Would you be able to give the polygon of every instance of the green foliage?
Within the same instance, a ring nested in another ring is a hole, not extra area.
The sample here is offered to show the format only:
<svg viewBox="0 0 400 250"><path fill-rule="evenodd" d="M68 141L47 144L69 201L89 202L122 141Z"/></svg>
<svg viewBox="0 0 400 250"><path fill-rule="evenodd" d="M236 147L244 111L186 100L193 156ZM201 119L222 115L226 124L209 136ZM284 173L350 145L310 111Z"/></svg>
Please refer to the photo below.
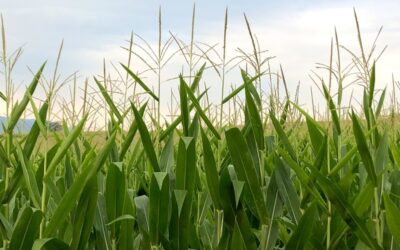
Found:
<svg viewBox="0 0 400 250"><path fill-rule="evenodd" d="M208 87L202 93L199 89L203 73L207 68L204 63L196 74L186 77L182 74L177 78L180 108L179 113L170 123L160 124L150 108L161 100L128 66L122 65L129 79L138 84L146 93L144 101L128 100L129 107L121 106L102 82L94 78L108 112L104 143L98 143L85 132L89 114L85 113L71 128L63 121L63 132L49 131L46 126L52 100L50 95L40 108L36 108L33 95L42 73L44 65L39 70L19 104L14 105L4 135L0 137L0 199L3 206L0 212L0 235L5 249L359 249L397 249L400 245L400 173L399 135L379 124L385 96L385 89L376 104L375 64L365 77L365 86L362 113L343 114L340 101L336 102L330 88L322 82L322 93L326 100L328 122L320 122L289 98L264 108L265 100L258 88L264 74L259 70L252 75L241 69L243 83L221 101L226 105L244 96L244 101L232 111L243 114L243 123L215 125L216 118L208 101ZM17 135L12 131L30 103L36 121L27 135ZM245 60L260 59L249 25L255 55L248 56ZM0 100L7 102L11 99L0 91ZM55 143L49 144L50 138L54 138Z"/></svg>

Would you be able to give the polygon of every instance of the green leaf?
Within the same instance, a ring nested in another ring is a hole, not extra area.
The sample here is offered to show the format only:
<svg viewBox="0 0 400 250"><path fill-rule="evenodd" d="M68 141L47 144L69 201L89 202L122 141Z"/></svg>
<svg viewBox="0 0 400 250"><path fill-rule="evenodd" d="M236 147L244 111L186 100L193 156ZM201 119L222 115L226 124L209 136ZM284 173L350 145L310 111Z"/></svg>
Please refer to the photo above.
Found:
<svg viewBox="0 0 400 250"><path fill-rule="evenodd" d="M106 224L108 226L112 225L118 222L120 222L126 220L135 220L137 219L133 216L129 214L126 214L122 215Z"/></svg>
<svg viewBox="0 0 400 250"><path fill-rule="evenodd" d="M76 178L69 190L65 193L57 207L44 232L44 236L48 237L52 235L59 229L61 224L64 222L68 215L75 205L75 202L79 199L84 188L86 184L91 177L97 173L100 168L104 163L111 149L114 144L116 133L113 133L107 141L107 142L97 156L94 162L92 157L87 156L82 164L82 170L80 174Z"/></svg>
<svg viewBox="0 0 400 250"><path fill-rule="evenodd" d="M211 145L209 141L207 136L203 130L201 130L203 148L204 170L205 172L208 189L214 205L217 209L221 208L219 196L219 180L216 162L212 150Z"/></svg>
<svg viewBox="0 0 400 250"><path fill-rule="evenodd" d="M19 161L21 165L24 178L31 199L35 207L38 209L41 207L40 204L40 195L38 187L34 173L31 165L29 161L26 160L23 154L21 147L18 145L16 145L17 153Z"/></svg>
<svg viewBox="0 0 400 250"><path fill-rule="evenodd" d="M104 193L106 202L107 216L108 220L111 221L122 215L124 201L126 189L125 179L125 175L122 166L122 162L114 162L109 165L106 180L105 187L106 189ZM111 234L114 238L119 232L119 223L111 226Z"/></svg>
<svg viewBox="0 0 400 250"><path fill-rule="evenodd" d="M391 185L390 192L390 197L397 206L400 206L400 171L397 169L396 169L390 174L389 181Z"/></svg>
<svg viewBox="0 0 400 250"><path fill-rule="evenodd" d="M364 89L363 94L363 106L362 106L367 124L368 128L372 127L371 126L371 115L370 110L371 110L369 102L369 98L367 90L368 89Z"/></svg>
<svg viewBox="0 0 400 250"><path fill-rule="evenodd" d="M378 118L380 116L384 103L386 92L386 87L382 92L382 93L379 99L377 107L375 113L376 118Z"/></svg>
<svg viewBox="0 0 400 250"><path fill-rule="evenodd" d="M318 215L317 208L315 204L312 204L305 212L301 218L296 229L289 240L285 247L287 249L295 249L297 250L306 249L307 243L309 244L310 242L310 238L312 235L316 222L318 219Z"/></svg>
<svg viewBox="0 0 400 250"><path fill-rule="evenodd" d="M206 66L206 63L204 63L200 68L196 74L190 87L192 91L195 91L198 87L204 71Z"/></svg>
<svg viewBox="0 0 400 250"><path fill-rule="evenodd" d="M210 196L207 192L203 191L199 191L197 194L197 201L198 207L197 222L200 224L204 223L207 219L208 220L207 216L209 211L211 208L212 201Z"/></svg>
<svg viewBox="0 0 400 250"><path fill-rule="evenodd" d="M37 239L34 243L32 249L33 250L69 250L70 248L66 243L56 238L43 238L41 239Z"/></svg>
<svg viewBox="0 0 400 250"><path fill-rule="evenodd" d="M40 131L38 119L36 117L36 120L32 126L30 131L28 135L23 148L23 152L27 159L29 159L37 142L38 138L40 134ZM46 101L42 106L40 109L39 114L40 119L42 123L45 123L48 109L48 101Z"/></svg>
<svg viewBox="0 0 400 250"><path fill-rule="evenodd" d="M7 101L7 97L0 91L0 98L2 99L6 102Z"/></svg>
<svg viewBox="0 0 400 250"><path fill-rule="evenodd" d="M194 107L195 108L202 119L207 126L215 136L217 139L221 139L219 134L218 133L218 132L212 124L205 113L202 109L197 99L190 88L184 83L186 87L186 91L188 96L192 103Z"/></svg>
<svg viewBox="0 0 400 250"><path fill-rule="evenodd" d="M174 191L174 195L178 210L178 216L179 218L182 211L183 206L187 196L187 190L181 190L175 189Z"/></svg>
<svg viewBox="0 0 400 250"><path fill-rule="evenodd" d="M11 133L16 125L21 116L26 109L26 107L29 102L29 95L32 96L38 84L42 74L44 68L46 63L44 63L40 68L34 77L32 81L26 90L26 92L23 98L19 104L15 106L11 113L10 118L7 122L7 130L10 134Z"/></svg>
<svg viewBox="0 0 400 250"><path fill-rule="evenodd" d="M262 193L260 185L255 168L249 149L243 137L238 128L232 128L225 132L227 144L232 160L236 172L239 180L245 182L245 189L247 189L249 193L248 200L252 206L256 208L256 212L259 220L264 224L267 224L267 215L265 203Z"/></svg>
<svg viewBox="0 0 400 250"><path fill-rule="evenodd" d="M232 180L232 182L234 190L236 206L237 207L239 203L241 195L242 195L243 188L245 183L244 181Z"/></svg>
<svg viewBox="0 0 400 250"><path fill-rule="evenodd" d="M246 71L242 69L241 70L241 74L243 81L244 79L245 85L245 89L249 89L248 90L251 94L254 99L255 103L257 103L258 106L261 110L262 104L262 102L259 94L257 89L251 82L251 80L248 75Z"/></svg>
<svg viewBox="0 0 400 250"><path fill-rule="evenodd" d="M384 194L383 198L386 211L386 222L391 233L396 243L400 245L400 220L399 213L400 215L400 210L394 203L387 194Z"/></svg>
<svg viewBox="0 0 400 250"><path fill-rule="evenodd" d="M178 116L161 134L159 137L159 141L161 141L165 139L182 121L182 116ZM204 91L198 96L197 101L199 102L203 96L207 93L208 89L207 89ZM194 105L192 104L190 104L189 109L189 113L194 107Z"/></svg>
<svg viewBox="0 0 400 250"><path fill-rule="evenodd" d="M179 89L180 99L181 119L182 123L183 131L184 136L189 136L189 111L188 107L187 94L185 82L182 75L179 76L180 82Z"/></svg>
<svg viewBox="0 0 400 250"><path fill-rule="evenodd" d="M189 241L195 243L197 236L193 230L195 230L195 226L190 219L192 210L191 205L193 200L189 191L185 190L181 190L175 189L173 193L174 197L172 200L172 209L170 225L169 230L170 241L172 249L188 249L189 245ZM192 239L189 238L192 237Z"/></svg>
<svg viewBox="0 0 400 250"><path fill-rule="evenodd" d="M286 100L285 104L281 112L281 113L279 121L283 127L286 122L289 111L290 105L290 101L288 100Z"/></svg>
<svg viewBox="0 0 400 250"><path fill-rule="evenodd" d="M38 111L36 106L31 95L28 92L27 95L31 104L32 109L36 120L35 119L35 124L37 124L37 125L44 136L47 137L47 128L44 121L40 115L39 111Z"/></svg>
<svg viewBox="0 0 400 250"><path fill-rule="evenodd" d="M160 235L166 235L168 227L168 219L169 196L169 178L167 173L163 172L154 172L151 180L150 187L150 212L149 216L150 228L150 239L153 245L157 246L160 242Z"/></svg>
<svg viewBox="0 0 400 250"><path fill-rule="evenodd" d="M95 216L94 225L94 229L98 237L96 237L96 245L97 245L102 249L111 249L112 245L110 236L108 228L106 224L108 220L107 215L105 201L104 195L102 193L98 193L97 203Z"/></svg>
<svg viewBox="0 0 400 250"><path fill-rule="evenodd" d="M169 138L162 151L160 157L160 167L162 171L169 172L172 168L174 164L175 160L174 159L174 134L172 133Z"/></svg>
<svg viewBox="0 0 400 250"><path fill-rule="evenodd" d="M371 201L373 198L374 188L371 182L367 182L367 183L363 188L356 196L353 203L352 204L353 207L358 216L362 216L364 212L366 212L368 209L371 203Z"/></svg>
<svg viewBox="0 0 400 250"><path fill-rule="evenodd" d="M119 158L119 159L123 159L125 155L133 141L133 139L138 129L137 124L135 119L131 124L128 130L128 132L125 138L121 147ZM143 117L145 109L147 105L147 101L139 110L139 113L141 117Z"/></svg>
<svg viewBox="0 0 400 250"><path fill-rule="evenodd" d="M270 112L270 117L276 132L277 132L279 138L292 158L295 159L297 158L296 155L295 151L287 135L284 131L280 123L272 112Z"/></svg>
<svg viewBox="0 0 400 250"><path fill-rule="evenodd" d="M334 182L320 173L315 167L309 166L310 170L317 180L319 185L337 210L343 219L347 224L356 234L361 240L369 246L374 249L381 249L374 238L370 234L366 225L360 217L359 217L354 209L345 198L345 197L339 186ZM326 154L326 152L322 152L322 154Z"/></svg>
<svg viewBox="0 0 400 250"><path fill-rule="evenodd" d="M375 170L374 163L372 159L370 151L367 144L366 138L363 132L363 130L357 117L353 111L351 116L353 125L353 132L356 140L358 151L360 155L366 169L369 177L375 186L377 186L377 178Z"/></svg>
<svg viewBox="0 0 400 250"><path fill-rule="evenodd" d="M158 172L160 171L159 163L158 162L154 147L148 130L139 112L136 108L132 102L131 106L134 113L136 123L137 123L138 128L143 146L149 160L152 166L153 170L153 171Z"/></svg>
<svg viewBox="0 0 400 250"><path fill-rule="evenodd" d="M97 203L98 189L97 177L95 174L87 183L85 187L79 200L78 205L76 211L77 211L73 225L73 237L71 245L71 249L87 249L87 243L89 239L90 234L92 231L95 215Z"/></svg>
<svg viewBox="0 0 400 250"><path fill-rule="evenodd" d="M188 132L189 136L195 138L199 137L198 136L199 130L201 126L200 125L199 113L197 112L196 112L192 119L192 121L189 127Z"/></svg>
<svg viewBox="0 0 400 250"><path fill-rule="evenodd" d="M324 129L318 122L314 120L312 116L311 116L304 110L294 102L290 101L289 101L298 111L304 115L307 119L308 120L313 123L313 125L319 129L320 131L324 131Z"/></svg>
<svg viewBox="0 0 400 250"><path fill-rule="evenodd" d="M259 150L263 150L265 148L264 141L264 130L260 115L261 111L263 110L258 110L253 98L250 93L250 91L248 86L247 84L245 89L246 101L246 110L248 113L249 120L252 127L255 139L257 141L257 145Z"/></svg>
<svg viewBox="0 0 400 250"><path fill-rule="evenodd" d="M30 207L25 207L19 216L13 231L12 236L10 242L9 249L12 250L20 249L22 250L27 249L31 249L37 236L38 236L40 224L42 219L42 214L40 210L35 210Z"/></svg>
<svg viewBox="0 0 400 250"><path fill-rule="evenodd" d="M374 61L371 71L370 78L370 82L368 87L369 91L369 107L372 107L374 95L375 85L375 67L375 63Z"/></svg>
<svg viewBox="0 0 400 250"><path fill-rule="evenodd" d="M388 152L389 148L388 143L388 133L385 129L385 132L383 136L380 139L378 146L375 153L375 164L376 172L379 176L385 170L388 160L389 155Z"/></svg>
<svg viewBox="0 0 400 250"><path fill-rule="evenodd" d="M260 77L264 74L263 72L259 74L258 74L247 81L246 81L241 85L233 91L233 92L223 99L222 104L224 104L230 100L232 98L237 95L240 91L244 89L247 84L251 84Z"/></svg>
<svg viewBox="0 0 400 250"><path fill-rule="evenodd" d="M356 146L354 146L341 158L340 159L337 163L332 169L328 175L329 176L331 176L335 174L346 165L357 152L357 150L358 150Z"/></svg>
<svg viewBox="0 0 400 250"><path fill-rule="evenodd" d="M219 193L222 209L216 211L219 211L219 213L223 213L223 223L227 225L229 228L233 228L235 223L236 210L237 210L235 206L234 191L232 187L232 183L230 174L227 166L220 169L219 191Z"/></svg>
<svg viewBox="0 0 400 250"><path fill-rule="evenodd" d="M148 235L150 230L149 227L150 226L149 221L149 199L147 196L143 195L134 198L134 202L136 207L136 219L138 223L139 229L140 229L142 233L144 233Z"/></svg>
<svg viewBox="0 0 400 250"><path fill-rule="evenodd" d="M132 194L129 189L125 194L124 206L123 211L124 214L110 223L120 222L121 226L119 227L121 228L119 236L118 246L120 249L133 250L134 248L134 238L131 236L137 231L134 231L134 226L136 222L136 218L134 216L135 212L132 198Z"/></svg>
<svg viewBox="0 0 400 250"><path fill-rule="evenodd" d="M282 216L283 210L283 203L281 198L279 192L276 181L275 174L275 170L271 177L271 179L268 185L266 198L267 200L266 204L269 218L269 225L262 225L262 233L260 245L261 249L271 249L275 246L279 231L279 224L278 219Z"/></svg>
<svg viewBox="0 0 400 250"><path fill-rule="evenodd" d="M259 182L261 182L261 175L264 171L265 170L261 167L262 161L261 163L261 159L263 156L263 151L259 149L258 145L257 144L257 139L254 133L254 131L251 125L249 123L246 130L242 132L245 138L248 147L252 157L256 171L257 177L259 178Z"/></svg>
<svg viewBox="0 0 400 250"><path fill-rule="evenodd" d="M1 213L0 214L0 228L1 236L5 239L9 240L11 237L11 236L13 229L11 224L5 216Z"/></svg>
<svg viewBox="0 0 400 250"><path fill-rule="evenodd" d="M400 153L398 149L397 148L396 144L392 141L390 144L390 152L393 158L393 162L395 163L395 167L396 165L398 170L400 167Z"/></svg>
<svg viewBox="0 0 400 250"><path fill-rule="evenodd" d="M150 95L157 101L159 101L159 99L150 89L139 77L135 74L126 66L121 63L121 65L127 72L135 81L136 82Z"/></svg>
<svg viewBox="0 0 400 250"><path fill-rule="evenodd" d="M120 122L121 121L123 120L123 119L118 109L115 105L112 99L109 95L107 91L103 85L94 77L94 79L97 85L100 90L100 91L103 96L103 97L109 106L113 114L114 113Z"/></svg>
<svg viewBox="0 0 400 250"><path fill-rule="evenodd" d="M5 165L4 166L8 167L12 167L12 163L10 161L4 148L0 142L0 162Z"/></svg>
<svg viewBox="0 0 400 250"><path fill-rule="evenodd" d="M309 136L311 140L312 145L314 152L315 156L317 154L319 149L320 143L323 140L324 136L323 132L315 125L316 123L314 119L306 117L306 120L308 131Z"/></svg>
<svg viewBox="0 0 400 250"><path fill-rule="evenodd" d="M356 214L360 217L362 217L365 212L370 208L371 202L373 199L374 188L371 182L368 182L363 188L356 196L352 204L353 207ZM332 236L331 235L332 241L332 247L339 243L345 233L349 230L349 226L346 224L344 220L337 221L334 219L333 221L337 223L336 229Z"/></svg>
<svg viewBox="0 0 400 250"><path fill-rule="evenodd" d="M295 189L289 175L288 171L285 167L282 161L279 157L276 157L276 161L275 174L276 182L280 196L282 200L285 204L288 210L291 217L295 223L298 224L301 216L300 207L300 202Z"/></svg>
<svg viewBox="0 0 400 250"><path fill-rule="evenodd" d="M253 249L257 249L256 241L255 240L253 234L252 236L251 228L250 224L246 215L241 209L240 212L239 210L235 219L235 223L232 234L231 245L231 249L249 249L247 250Z"/></svg>
<svg viewBox="0 0 400 250"><path fill-rule="evenodd" d="M211 224L207 221L206 221L200 225L199 231L199 235L202 245L204 248L205 249L212 249L213 245L213 228Z"/></svg>
<svg viewBox="0 0 400 250"><path fill-rule="evenodd" d="M59 147L55 155L49 163L47 170L44 176L44 180L48 181L51 177L52 175L55 171L57 166L61 161L70 148L72 144L80 135L87 119L86 115L77 125L71 132L62 142L62 143Z"/></svg>
<svg viewBox="0 0 400 250"><path fill-rule="evenodd" d="M191 194L194 193L195 184L196 180L196 159L195 142L192 137L182 137L179 141L177 161L176 168L176 189L184 190L188 190L188 195L191 199Z"/></svg>
<svg viewBox="0 0 400 250"><path fill-rule="evenodd" d="M337 132L338 132L339 136L341 133L341 128L338 114L336 108L336 107L331 96L329 95L329 91L326 86L325 84L322 84L325 97L328 103L328 106L331 113L332 119L333 122Z"/></svg>
<svg viewBox="0 0 400 250"><path fill-rule="evenodd" d="M288 153L283 149L278 148L279 155L283 158L284 162L294 171L297 177L302 184L302 185L306 187L307 191L311 194L322 207L325 207L326 205L320 194L315 189L313 182L310 179L308 175L304 169L288 155Z"/></svg>

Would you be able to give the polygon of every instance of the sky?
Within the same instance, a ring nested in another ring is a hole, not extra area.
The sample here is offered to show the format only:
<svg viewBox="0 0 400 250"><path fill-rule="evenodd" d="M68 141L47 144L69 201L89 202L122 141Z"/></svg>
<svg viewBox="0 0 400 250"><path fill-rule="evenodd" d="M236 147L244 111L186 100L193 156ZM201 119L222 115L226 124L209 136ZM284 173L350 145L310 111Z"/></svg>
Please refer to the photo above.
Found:
<svg viewBox="0 0 400 250"><path fill-rule="evenodd" d="M330 44L336 26L341 44L356 51L358 50L357 36L352 7L356 9L359 19L365 47L369 49L380 27L384 26L377 44L377 50L389 46L377 63L378 87L391 86L392 73L397 80L400 76L398 71L400 48L400 2L392 0L374 1L313 1L242 1L238 0L228 1L196 0L195 41L217 44L217 49L222 50L223 29L225 8L228 8L228 56L234 56L238 47L251 51L251 44L243 16L244 12L249 20L253 32L257 37L262 49L268 50L266 55L275 57L270 61L274 71L282 64L291 94L295 91L297 84L300 83L300 102L305 105L310 105L309 87L313 85L309 76L316 67L316 63L329 63ZM15 0L10 1L0 0L0 8L5 24L8 53L23 45L23 53L14 72L14 80L21 90L17 94L21 94L24 86L30 81L32 74L28 68L34 71L45 61L49 61L44 74L51 76L60 44L64 41L60 67L61 78L78 71L80 84L85 78L102 73L103 59L108 63L126 62L128 53L120 47L126 45L132 31L141 36L152 46L157 46L158 36L158 13L160 6L162 11L162 32L164 39L171 33L188 42L190 37L193 2L180 0L164 1L109 1L105 0L67 1L42 0L30 1ZM169 89L177 89L178 83L165 80L177 75L182 68L183 58L174 61L163 74L164 80L162 94L169 100ZM217 78L210 73L208 84L212 85L211 99L218 102L220 95L220 84ZM240 75L234 71L228 81L234 84L240 84ZM168 104L165 100L162 104L164 113ZM68 95L68 90L61 90L61 95ZM149 85L155 87L149 77ZM0 107L0 112L4 112L4 107ZM137 68L144 67L138 63ZM0 88L4 89L2 80Z"/></svg>

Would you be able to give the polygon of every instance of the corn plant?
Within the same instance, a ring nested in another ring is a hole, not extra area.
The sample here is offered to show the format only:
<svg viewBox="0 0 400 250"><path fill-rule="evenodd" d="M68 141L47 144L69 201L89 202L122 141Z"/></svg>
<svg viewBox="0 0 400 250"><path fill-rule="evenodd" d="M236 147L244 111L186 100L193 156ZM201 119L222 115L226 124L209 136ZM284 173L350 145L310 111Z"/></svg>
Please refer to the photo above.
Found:
<svg viewBox="0 0 400 250"><path fill-rule="evenodd" d="M11 80L4 93L0 92L1 101L6 103L8 115L0 141L0 200L2 205L0 213L0 231L3 249L396 249L400 246L400 170L400 146L398 133L387 125L384 113L386 90L377 91L376 63L364 52L358 21L357 28L362 57L354 56L363 90L361 109L351 106L344 112L342 100L344 81L349 74L339 64L336 70L333 66L333 42L329 65L320 66L328 72L328 86L322 77L314 80L326 101L327 115L319 119L305 110L296 99L290 99L282 68L276 79L282 80L286 89L286 98L282 103L278 96L271 96L268 103L262 93L261 85L263 81L261 68L267 61L254 62L261 55L246 18L246 23L253 43L255 59L249 54L241 52L255 66L254 75L243 69L239 71L242 83L222 98L219 115L209 115L211 105L204 105L209 89L200 89L204 71L208 70L206 62L196 72L191 55L189 78L180 73L175 80L179 106L178 116L160 125L160 87L156 94L130 63L120 65L118 70L124 72L127 91L131 81L144 92L146 101L142 102L124 97L124 104L120 105L115 99L106 73L93 79L101 99L98 106L105 105L107 122L100 143L88 131L90 117L98 110L89 100L85 81L84 105L80 111L68 111L72 121L63 120L62 131L51 131L47 126L56 94L57 65L45 101L38 105L34 97L37 86L43 85L46 63L38 69L21 100L13 104ZM243 99L233 112L242 114L244 121L233 125L223 124L223 104L234 102L237 97ZM15 126L29 107L36 121L26 134L15 133ZM175 40L182 46L181 52L194 49L193 40L189 48L174 36L159 51L157 77L159 87L162 67L161 53ZM226 63L224 50L222 64L211 68L220 72L223 89ZM149 109L150 103L156 103L159 112L153 115ZM341 46L335 32L338 61ZM337 97L332 93L335 78L338 84ZM214 63L203 50L203 60ZM3 64L10 62L3 51ZM129 53L134 55L131 38ZM5 66L7 80L11 71ZM5 46L3 29L3 50Z"/></svg>

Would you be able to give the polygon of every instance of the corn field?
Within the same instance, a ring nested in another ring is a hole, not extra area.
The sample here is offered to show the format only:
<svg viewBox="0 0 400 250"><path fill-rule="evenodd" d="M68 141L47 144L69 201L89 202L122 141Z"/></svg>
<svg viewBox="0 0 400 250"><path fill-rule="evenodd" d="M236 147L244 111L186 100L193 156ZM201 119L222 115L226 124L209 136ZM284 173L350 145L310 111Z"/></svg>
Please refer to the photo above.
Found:
<svg viewBox="0 0 400 250"><path fill-rule="evenodd" d="M6 55L5 31L2 25L3 51L2 58L5 92L1 91L1 102L6 105L7 119L0 137L1 180L0 185L0 233L4 249L400 249L400 140L396 119L395 87L389 106L386 101L386 90L377 90L375 67L381 54L365 51L358 22L355 14L360 53L351 53L352 59L349 65L341 61L340 52L344 53L346 48L341 47L336 32L331 47L330 62L324 66L325 77L312 77L324 98L325 112L317 116L315 106L310 111L299 104L297 93L293 99L288 92L282 66L277 74L269 71L269 58L262 58L263 53L245 17L253 50L249 53L239 50L240 63L232 65L242 83L224 92L224 76L229 67L224 49L218 63L203 54L197 65L194 40L187 44L172 35L164 45L159 44L154 70L159 81L156 89L136 72L134 62L115 66L140 93L140 98L125 97L122 103L115 100L115 90L106 70L103 75L94 77L93 81L101 109L90 101L88 79L84 88L83 107L77 112L74 107L64 111L61 131L50 131L47 124L57 103L57 65L52 79L44 79L43 72L48 65L44 64L39 68L19 101L14 101L11 74L19 53ZM187 60L189 71L173 79L176 88L177 112L166 120L160 109L160 79L163 62L168 62L165 51L173 42L179 45L176 54L182 54ZM345 78L355 71L363 94L359 106L343 104ZM223 93L217 106L208 101L209 90L219 86L203 87L203 73L216 70L219 74ZM28 109L36 121L26 134L15 133L15 126ZM96 139L89 130L95 113L104 112L104 129L100 133L101 140ZM283 98L273 86L267 96L263 88L273 77L286 90ZM34 95L39 86L46 86L46 98L40 103ZM127 51L134 57L131 38ZM226 36L227 12L225 16L224 41Z"/></svg>

